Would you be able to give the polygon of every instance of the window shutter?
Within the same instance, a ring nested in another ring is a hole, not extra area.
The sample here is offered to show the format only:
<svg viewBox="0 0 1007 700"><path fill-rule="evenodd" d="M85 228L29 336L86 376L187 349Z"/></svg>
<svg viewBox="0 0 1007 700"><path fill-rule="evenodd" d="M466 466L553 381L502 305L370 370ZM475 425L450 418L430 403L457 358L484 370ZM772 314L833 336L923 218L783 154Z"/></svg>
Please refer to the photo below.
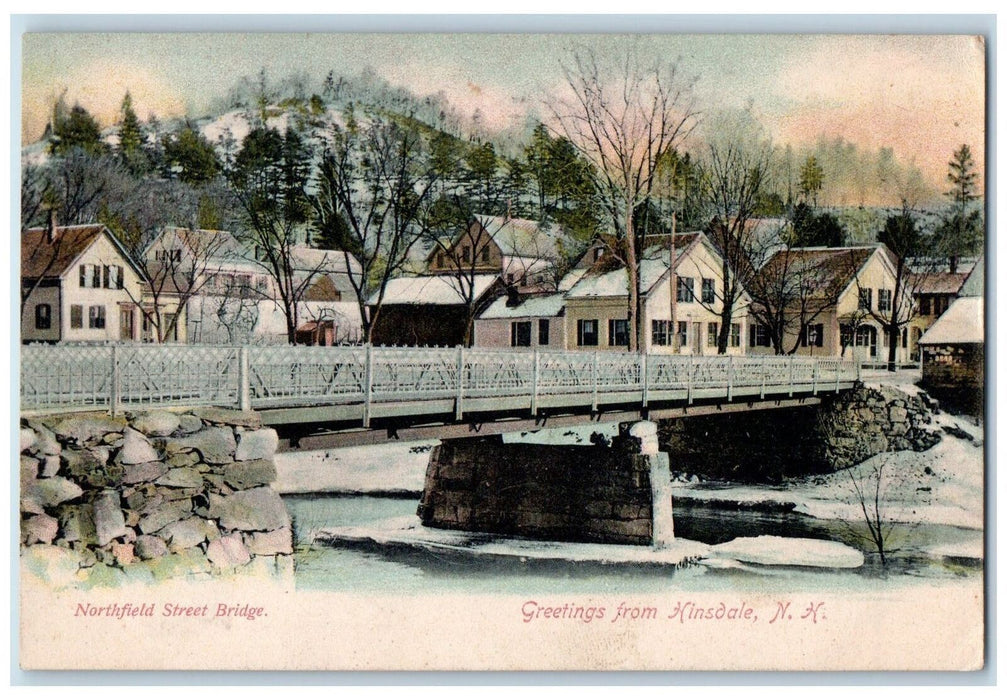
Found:
<svg viewBox="0 0 1007 700"><path fill-rule="evenodd" d="M816 324L815 328L816 330L816 347L823 347L823 336L824 324Z"/></svg>
<svg viewBox="0 0 1007 700"><path fill-rule="evenodd" d="M752 347L756 346L756 326L753 324L749 324L749 346Z"/></svg>

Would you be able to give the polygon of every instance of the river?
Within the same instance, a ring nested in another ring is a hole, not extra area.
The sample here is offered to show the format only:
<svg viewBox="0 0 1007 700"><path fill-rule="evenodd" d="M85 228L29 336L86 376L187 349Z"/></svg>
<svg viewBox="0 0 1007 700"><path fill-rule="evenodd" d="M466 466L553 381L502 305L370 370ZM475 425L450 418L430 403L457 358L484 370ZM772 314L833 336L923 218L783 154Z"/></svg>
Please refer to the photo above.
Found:
<svg viewBox="0 0 1007 700"><path fill-rule="evenodd" d="M690 502L675 503L675 536L715 544L738 537L764 534L840 541L865 551L866 564L855 570L821 570L793 567L749 567L721 569L699 566L676 569L573 563L529 563L516 558L502 561L444 560L432 554L398 548L309 545L313 533L324 528L366 525L397 517L415 515L417 501L412 498L312 494L284 496L295 527L295 582L302 589L404 594L448 592L481 593L592 594L634 592L642 594L675 591L750 591L861 590L867 585L881 590L933 585L938 581L982 576L982 562L966 558L950 559L928 553L935 546L957 545L976 538L976 530L926 523L895 528L891 540L894 551L886 568L845 522L816 519L790 512L724 509Z"/></svg>

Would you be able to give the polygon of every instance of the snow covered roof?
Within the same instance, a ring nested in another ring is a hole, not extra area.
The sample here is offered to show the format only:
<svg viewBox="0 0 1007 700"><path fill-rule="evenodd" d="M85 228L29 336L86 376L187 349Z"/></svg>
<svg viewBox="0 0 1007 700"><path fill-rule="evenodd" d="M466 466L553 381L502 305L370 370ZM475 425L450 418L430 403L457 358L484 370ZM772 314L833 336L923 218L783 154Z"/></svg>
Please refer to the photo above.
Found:
<svg viewBox="0 0 1007 700"><path fill-rule="evenodd" d="M353 274L359 274L361 270L360 262L350 253L336 250L317 249L303 244L298 244L291 247L291 259L295 270L302 271L317 271L329 274L347 273L348 268Z"/></svg>
<svg viewBox="0 0 1007 700"><path fill-rule="evenodd" d="M621 266L613 270L593 269L588 271L575 283L567 294L567 298L623 297L628 294L628 276L625 267ZM668 273L670 254L663 241L647 248L644 254L644 258L640 263L641 289L646 294ZM677 269L693 246L707 240L703 233L677 235L675 243L676 251L675 265Z"/></svg>
<svg viewBox="0 0 1007 700"><path fill-rule="evenodd" d="M531 220L484 215L476 215L476 219L483 228L492 238L505 256L540 258L553 258L559 254L560 240L563 236L562 231L559 227L543 225Z"/></svg>
<svg viewBox="0 0 1007 700"><path fill-rule="evenodd" d="M582 279L584 275L588 272L588 268L580 268L572 270L561 279L558 285L558 291L564 292L568 291Z"/></svg>
<svg viewBox="0 0 1007 700"><path fill-rule="evenodd" d="M967 278L961 286L958 292L962 297L983 297L985 289L985 266L984 257L980 257L973 267Z"/></svg>
<svg viewBox="0 0 1007 700"><path fill-rule="evenodd" d="M533 317L537 318L552 317L559 315L565 304L565 295L561 293L544 295L536 295L525 298L517 306L507 306L508 297L501 297L497 299L480 315L479 319L500 319Z"/></svg>
<svg viewBox="0 0 1007 700"><path fill-rule="evenodd" d="M952 304L923 335L918 342L922 345L976 343L984 343L984 301L982 297L962 297L955 300Z"/></svg>
<svg viewBox="0 0 1007 700"><path fill-rule="evenodd" d="M450 275L432 275L412 277L403 277L389 280L381 304L408 304L449 305L464 304L467 285L471 282L473 289L472 299L480 299L498 279L499 275L490 274L486 275L475 275L471 278L461 281ZM367 302L376 305L378 297L376 292Z"/></svg>

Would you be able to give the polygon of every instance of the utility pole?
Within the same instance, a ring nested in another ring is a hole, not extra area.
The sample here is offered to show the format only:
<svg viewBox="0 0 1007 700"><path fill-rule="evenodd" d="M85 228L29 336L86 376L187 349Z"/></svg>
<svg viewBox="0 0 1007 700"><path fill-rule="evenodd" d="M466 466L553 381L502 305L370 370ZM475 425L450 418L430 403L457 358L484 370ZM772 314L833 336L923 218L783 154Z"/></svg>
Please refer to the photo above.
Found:
<svg viewBox="0 0 1007 700"><path fill-rule="evenodd" d="M675 244L676 240L677 218L677 212L672 210L672 223L670 240L669 259L670 305L669 304L670 318L668 331L671 337L671 345L673 353L677 354L679 350L679 344L676 326L676 302L677 290L675 268L676 262L675 258L676 252Z"/></svg>

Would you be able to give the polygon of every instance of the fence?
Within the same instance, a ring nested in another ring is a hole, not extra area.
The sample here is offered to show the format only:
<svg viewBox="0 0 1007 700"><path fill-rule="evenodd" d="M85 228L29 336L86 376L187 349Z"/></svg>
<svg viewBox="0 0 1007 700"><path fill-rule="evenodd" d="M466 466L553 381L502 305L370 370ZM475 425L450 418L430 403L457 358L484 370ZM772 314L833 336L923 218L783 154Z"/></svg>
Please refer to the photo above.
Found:
<svg viewBox="0 0 1007 700"><path fill-rule="evenodd" d="M21 408L25 411L107 410L113 413L132 408L209 405L247 409L364 403L366 416L371 404L451 399L460 419L465 400L526 396L534 413L543 398L588 394L594 407L608 399L634 391L645 406L651 397L678 392L691 401L695 395L717 395L732 400L737 392L764 394L783 391L836 389L859 378L856 363L835 359L769 356L677 356L608 352L500 350L450 348L254 346L250 347L166 346L24 346L21 351Z"/></svg>

